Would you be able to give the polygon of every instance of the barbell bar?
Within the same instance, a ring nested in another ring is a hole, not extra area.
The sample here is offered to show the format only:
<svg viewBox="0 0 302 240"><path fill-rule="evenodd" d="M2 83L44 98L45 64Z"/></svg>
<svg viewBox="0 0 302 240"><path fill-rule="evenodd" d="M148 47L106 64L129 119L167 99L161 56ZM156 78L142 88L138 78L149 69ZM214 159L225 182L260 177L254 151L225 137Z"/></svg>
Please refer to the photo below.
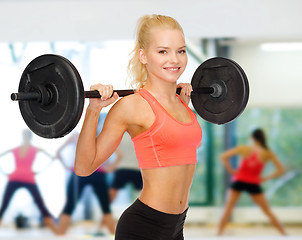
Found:
<svg viewBox="0 0 302 240"><path fill-rule="evenodd" d="M16 101L41 101L42 97L42 93L37 91L36 92L20 93L12 93L11 96L11 100ZM211 94L216 97L220 96L221 92L221 90L220 86L216 84L216 85L209 87L196 88L190 93L193 94ZM128 89L124 90L113 90L113 92L115 92L120 96L118 97L123 97L132 94L136 93L136 89ZM98 91L94 90L92 91L84 91L84 94L85 98L101 98L101 96ZM49 91L47 95L48 100L46 101L51 101L52 94ZM177 88L176 94L180 94L181 88Z"/></svg>

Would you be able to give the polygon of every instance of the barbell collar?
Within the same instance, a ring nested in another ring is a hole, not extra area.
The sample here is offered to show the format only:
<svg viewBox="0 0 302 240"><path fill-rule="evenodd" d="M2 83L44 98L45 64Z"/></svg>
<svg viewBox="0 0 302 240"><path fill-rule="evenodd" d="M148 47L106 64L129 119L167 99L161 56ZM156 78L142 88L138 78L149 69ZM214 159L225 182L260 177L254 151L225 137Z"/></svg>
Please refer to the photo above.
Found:
<svg viewBox="0 0 302 240"><path fill-rule="evenodd" d="M11 96L11 100L16 101L35 101L41 103L41 104L46 106L47 105L53 100L52 98L52 94L50 90L45 88L41 88L39 91L31 92L25 92L12 93Z"/></svg>
<svg viewBox="0 0 302 240"><path fill-rule="evenodd" d="M211 96L217 98L221 96L223 91L223 89L221 85L217 83L212 84L211 86L214 90L212 94L211 92ZM226 89L225 90L226 92Z"/></svg>
<svg viewBox="0 0 302 240"><path fill-rule="evenodd" d="M16 101L24 101L28 100L35 101L40 101L41 99L41 94L37 92L29 92L27 93L20 92L16 93L12 93L11 96L11 100Z"/></svg>

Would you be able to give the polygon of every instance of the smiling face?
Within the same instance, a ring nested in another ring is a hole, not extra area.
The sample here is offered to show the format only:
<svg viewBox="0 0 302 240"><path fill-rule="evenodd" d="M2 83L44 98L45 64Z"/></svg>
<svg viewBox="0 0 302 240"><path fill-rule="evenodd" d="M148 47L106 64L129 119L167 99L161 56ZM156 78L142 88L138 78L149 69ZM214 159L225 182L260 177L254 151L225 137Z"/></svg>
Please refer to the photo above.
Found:
<svg viewBox="0 0 302 240"><path fill-rule="evenodd" d="M150 36L150 44L147 49L140 49L139 52L140 61L145 65L148 73L148 80L152 81L157 80L165 81L166 82L175 83L184 71L187 64L187 58L185 41L183 33L179 30L163 29L154 29Z"/></svg>

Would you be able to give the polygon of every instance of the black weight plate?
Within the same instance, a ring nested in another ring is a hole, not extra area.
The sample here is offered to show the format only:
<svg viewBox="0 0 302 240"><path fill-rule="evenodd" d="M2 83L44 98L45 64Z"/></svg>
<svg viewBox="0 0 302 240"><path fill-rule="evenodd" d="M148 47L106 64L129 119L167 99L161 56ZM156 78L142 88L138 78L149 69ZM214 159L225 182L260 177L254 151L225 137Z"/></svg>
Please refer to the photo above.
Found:
<svg viewBox="0 0 302 240"><path fill-rule="evenodd" d="M36 134L45 138L56 138L64 136L74 129L81 117L84 105L84 90L81 78L78 72L71 62L62 56L56 55L48 54L37 57L30 62L22 74L19 86L19 92L24 92L24 93L36 91L40 92L46 91L52 96L50 102L44 103L37 101L19 101L19 107L23 118L28 127Z"/></svg>
<svg viewBox="0 0 302 240"><path fill-rule="evenodd" d="M238 117L246 107L249 96L249 87L248 80L244 71L235 61L226 58L216 57L207 60L198 67L193 76L191 83L193 88L209 87L213 84L219 84L222 88L222 93L219 97L215 97L210 94L192 94L191 97L192 103L197 113L206 121L217 124L224 124L230 122Z"/></svg>

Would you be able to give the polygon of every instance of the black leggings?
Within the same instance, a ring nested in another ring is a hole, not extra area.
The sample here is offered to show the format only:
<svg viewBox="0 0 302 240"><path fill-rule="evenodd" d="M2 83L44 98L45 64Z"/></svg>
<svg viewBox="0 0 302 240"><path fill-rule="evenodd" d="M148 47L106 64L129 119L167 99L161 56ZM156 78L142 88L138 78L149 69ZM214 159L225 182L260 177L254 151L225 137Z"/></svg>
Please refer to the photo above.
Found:
<svg viewBox="0 0 302 240"><path fill-rule="evenodd" d="M127 208L121 216L118 222L115 235L115 240L184 240L183 232L183 228L187 212L187 210L180 214L170 214L164 213L149 207L138 199L128 208Z"/></svg>
<svg viewBox="0 0 302 240"><path fill-rule="evenodd" d="M9 181L4 192L4 195L1 209L0 210L0 219L2 219L2 217L8 206L13 195L17 189L22 188L26 188L31 194L40 211L44 218L45 217L51 217L50 213L46 207L44 202L38 189L36 184L34 183L17 182L13 181Z"/></svg>
<svg viewBox="0 0 302 240"><path fill-rule="evenodd" d="M82 193L85 186L88 185L92 185L93 188L98 200L104 214L111 213L109 196L108 187L106 180L106 173L98 172L97 171L86 177L80 177L73 173L70 177L67 188L67 200L63 212L64 214L71 215L76 206L76 204Z"/></svg>

